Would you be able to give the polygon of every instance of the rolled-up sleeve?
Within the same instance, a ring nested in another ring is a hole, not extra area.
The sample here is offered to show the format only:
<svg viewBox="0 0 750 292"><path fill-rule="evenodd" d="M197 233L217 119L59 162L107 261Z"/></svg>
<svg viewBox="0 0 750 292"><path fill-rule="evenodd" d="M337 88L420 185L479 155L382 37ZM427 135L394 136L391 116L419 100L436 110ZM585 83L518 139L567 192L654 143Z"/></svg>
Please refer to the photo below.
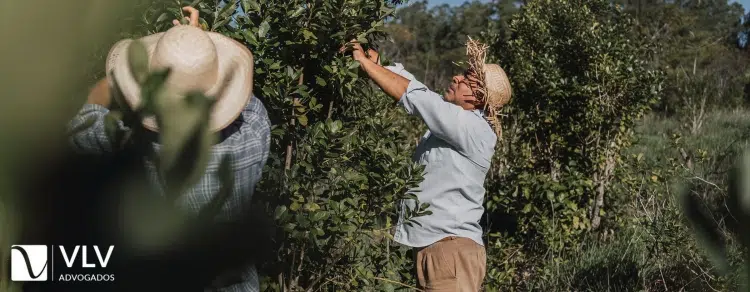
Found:
<svg viewBox="0 0 750 292"><path fill-rule="evenodd" d="M412 79L409 84L406 91L399 101L408 114L418 116L425 122L431 133L454 146L459 150L467 150L470 146L470 142L469 124L471 124L471 113L456 105L445 101L440 95L428 89L425 85L418 81Z"/></svg>
<svg viewBox="0 0 750 292"><path fill-rule="evenodd" d="M100 105L94 104L85 104L71 121L67 124L68 141L70 145L76 152L90 154L98 154L112 152L112 145L106 132L105 127L105 119L110 110ZM127 130L120 121L118 125L118 130Z"/></svg>

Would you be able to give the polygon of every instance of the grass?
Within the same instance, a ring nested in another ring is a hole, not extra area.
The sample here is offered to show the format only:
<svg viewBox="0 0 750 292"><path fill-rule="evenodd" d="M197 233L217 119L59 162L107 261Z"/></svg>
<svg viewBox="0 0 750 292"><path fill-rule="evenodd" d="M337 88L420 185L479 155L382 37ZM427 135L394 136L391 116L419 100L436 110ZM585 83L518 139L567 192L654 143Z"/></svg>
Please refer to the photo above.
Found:
<svg viewBox="0 0 750 292"><path fill-rule="evenodd" d="M576 248L556 260L551 259L541 264L545 275L534 279L527 286L540 291L735 291L740 279L737 272L723 277L717 275L683 218L675 193L674 183L681 183L695 176L705 181L702 196L706 205L713 205L714 218L720 223L729 220L721 207L725 199L726 174L740 150L747 146L750 135L750 110L723 110L710 113L698 133L692 134L676 119L652 115L643 119L636 129L638 140L629 153L642 153L648 168L655 170L665 170L671 167L685 168L660 184L651 186L649 190L633 195L627 213L631 214L612 239L606 241L587 239ZM688 170L679 148L691 156L692 169ZM739 260L739 250L730 245L730 256L736 264Z"/></svg>

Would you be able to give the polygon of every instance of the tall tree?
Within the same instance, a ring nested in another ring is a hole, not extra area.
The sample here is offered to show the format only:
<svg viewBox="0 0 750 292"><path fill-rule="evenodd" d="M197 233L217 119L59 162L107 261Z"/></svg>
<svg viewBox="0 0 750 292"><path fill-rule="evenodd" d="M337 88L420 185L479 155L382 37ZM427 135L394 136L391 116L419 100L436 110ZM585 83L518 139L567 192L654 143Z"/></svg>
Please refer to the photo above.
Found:
<svg viewBox="0 0 750 292"><path fill-rule="evenodd" d="M697 102L704 105L705 110L720 105L738 106L742 99L742 89L745 79L735 78L744 72L743 68L747 62L737 47L740 30L740 20L743 14L743 7L738 3L730 3L726 0L712 1L679 1L675 2L661 1L632 0L628 1L620 1L626 11L636 18L634 29L636 33L646 38L650 43L660 43L661 50L657 52L653 66L661 68L667 72L669 82L666 83L665 95L656 109L669 114L679 113L694 118L699 114L691 104L695 103L684 98L686 94L690 100L700 93L684 91L685 87L678 88L688 74L694 72L702 76L720 76L722 84L720 94L709 96L701 95L708 100ZM726 66L730 62L737 63L740 67ZM692 80L699 81L692 76Z"/></svg>
<svg viewBox="0 0 750 292"><path fill-rule="evenodd" d="M585 230L594 230L604 225L606 214L617 206L608 204L616 192L617 170L623 150L632 142L634 125L658 98L661 90L661 72L649 69L648 62L650 48L631 40L632 17L609 5L608 0L579 0L569 1L535 0L527 3L511 24L512 35L507 43L499 43L494 52L510 76L514 96L507 110L506 128L498 156L508 161L494 166L504 168L491 182L488 208L511 214L518 219L518 230L528 239L527 246L546 247L556 250L568 248ZM561 228L565 235L559 235Z"/></svg>

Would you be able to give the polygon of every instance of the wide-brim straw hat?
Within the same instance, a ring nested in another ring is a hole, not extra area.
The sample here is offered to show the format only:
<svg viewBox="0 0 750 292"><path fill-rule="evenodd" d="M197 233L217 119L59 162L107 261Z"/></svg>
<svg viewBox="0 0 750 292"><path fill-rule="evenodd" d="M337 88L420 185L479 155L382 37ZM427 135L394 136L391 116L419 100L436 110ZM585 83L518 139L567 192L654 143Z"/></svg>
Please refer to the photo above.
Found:
<svg viewBox="0 0 750 292"><path fill-rule="evenodd" d="M199 28L187 25L178 25L164 32L149 35L138 39L145 47L148 53L150 70L170 68L170 74L166 81L166 87L175 94L170 94L169 98L182 98L191 91L198 91L217 98L210 116L209 130L213 132L223 129L236 120L251 99L253 86L253 55L244 45L230 38L218 33L204 31ZM141 95L140 86L129 67L128 48L133 42L132 38L118 41L110 50L106 62L107 77L115 80L129 108L138 108L141 104ZM148 130L159 131L155 117L144 117L143 124Z"/></svg>
<svg viewBox="0 0 750 292"><path fill-rule="evenodd" d="M497 64L484 64L484 79L486 94L484 100L482 100L487 108L494 108L499 110L510 101L512 94L512 90L509 79L504 70Z"/></svg>
<svg viewBox="0 0 750 292"><path fill-rule="evenodd" d="M512 90L509 78L504 70L497 64L489 64L485 63L487 50L488 46L469 38L467 45L467 53L469 70L473 70L480 82L478 88L473 88L474 93L476 98L479 103L483 104L485 116L498 137L502 136L500 120L498 112L510 101L512 94Z"/></svg>

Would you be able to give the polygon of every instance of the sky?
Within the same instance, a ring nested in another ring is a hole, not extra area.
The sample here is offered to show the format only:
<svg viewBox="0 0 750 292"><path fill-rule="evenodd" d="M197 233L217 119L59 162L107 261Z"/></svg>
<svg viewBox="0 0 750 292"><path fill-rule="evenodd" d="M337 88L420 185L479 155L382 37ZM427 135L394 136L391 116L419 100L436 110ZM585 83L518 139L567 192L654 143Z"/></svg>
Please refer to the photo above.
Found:
<svg viewBox="0 0 750 292"><path fill-rule="evenodd" d="M430 6L438 5L443 4L455 5L459 5L465 2L467 0L428 0ZM729 0L732 2L739 2L744 7L745 7L746 12L748 9L746 8L750 7L750 0ZM484 2L488 2L487 0L483 0Z"/></svg>
<svg viewBox="0 0 750 292"><path fill-rule="evenodd" d="M750 7L750 0L741 0L737 1L730 1L733 2L739 2L745 9L745 11L748 11L748 7Z"/></svg>
<svg viewBox="0 0 750 292"><path fill-rule="evenodd" d="M432 6L444 4L455 5L459 5L465 2L467 0L428 0L429 5ZM750 1L750 0L742 0L745 1ZM489 2L487 1L482 1L485 2Z"/></svg>

